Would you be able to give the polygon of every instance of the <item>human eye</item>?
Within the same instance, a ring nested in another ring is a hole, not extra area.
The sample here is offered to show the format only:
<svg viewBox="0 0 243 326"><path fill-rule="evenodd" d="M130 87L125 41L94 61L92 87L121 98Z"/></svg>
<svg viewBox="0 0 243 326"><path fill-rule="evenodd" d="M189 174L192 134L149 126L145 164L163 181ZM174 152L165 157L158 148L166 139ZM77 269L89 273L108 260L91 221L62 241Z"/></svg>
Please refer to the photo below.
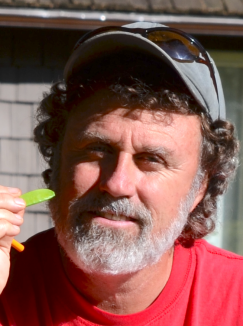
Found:
<svg viewBox="0 0 243 326"><path fill-rule="evenodd" d="M160 156L156 154L150 153L142 153L136 156L136 163L142 171L143 170L148 171L152 171L159 170L163 168L167 165L165 160Z"/></svg>
<svg viewBox="0 0 243 326"><path fill-rule="evenodd" d="M93 144L90 144L86 147L87 151L94 152L107 152L108 148L107 150L107 146L101 143L97 143Z"/></svg>
<svg viewBox="0 0 243 326"><path fill-rule="evenodd" d="M96 143L91 143L86 146L85 149L86 155L93 159L99 158L103 158L111 153L112 151L109 145L101 142L94 142Z"/></svg>

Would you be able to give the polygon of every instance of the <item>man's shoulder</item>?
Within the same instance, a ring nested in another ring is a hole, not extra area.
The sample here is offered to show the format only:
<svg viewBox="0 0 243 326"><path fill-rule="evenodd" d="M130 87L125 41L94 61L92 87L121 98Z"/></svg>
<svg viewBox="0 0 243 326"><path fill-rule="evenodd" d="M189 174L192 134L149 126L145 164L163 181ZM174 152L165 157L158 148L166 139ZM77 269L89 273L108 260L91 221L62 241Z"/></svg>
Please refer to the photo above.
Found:
<svg viewBox="0 0 243 326"><path fill-rule="evenodd" d="M23 252L18 252L14 249L12 247L11 252L11 263L13 267L16 264L20 264L24 267L25 266L34 265L34 262L39 260L41 256L46 255L50 252L57 242L56 240L56 236L55 232L53 228L46 230L35 235L31 237L26 241L23 244L25 248Z"/></svg>
<svg viewBox="0 0 243 326"><path fill-rule="evenodd" d="M58 279L56 271L61 271L61 261L59 253L59 248L54 230L51 229L35 235L27 240L24 244L25 248L23 252L18 252L14 250L11 250L11 265L9 278L6 286L0 297L0 308L4 309L11 320L16 318L18 325L30 325L30 322L25 323L21 321L24 319L31 320L32 316L35 321L41 316L43 317L46 312L48 317L49 311L47 307L49 298L51 291L55 292L61 282L55 281ZM28 310L27 315L22 313L27 309ZM33 322L33 325L39 325L39 322ZM45 322L40 325L50 325ZM9 304L11 301L11 309L9 309ZM53 297L51 296L50 302L53 301Z"/></svg>
<svg viewBox="0 0 243 326"><path fill-rule="evenodd" d="M57 260L58 245L57 244L55 232L53 229L49 229L33 236L27 240L24 244L25 248L23 252L18 252L12 248L11 253L11 265L9 278L6 289L11 291L14 287L15 289L19 288L22 289L23 286L29 287L30 279L37 281L48 272L49 266L54 263L55 259Z"/></svg>
<svg viewBox="0 0 243 326"><path fill-rule="evenodd" d="M55 232L54 228L50 228L50 229L45 230L34 235L25 241L24 244L26 247L30 247L31 245L35 245L43 241L49 241L55 237Z"/></svg>
<svg viewBox="0 0 243 326"><path fill-rule="evenodd" d="M206 271L209 276L211 272L212 275L220 271L220 275L224 278L235 277L241 280L243 286L243 272L242 274L243 266L243 257L237 254L215 246L208 243L205 239L195 241L194 248L197 264L198 269Z"/></svg>
<svg viewBox="0 0 243 326"><path fill-rule="evenodd" d="M211 244L204 239L199 239L201 240L196 240L194 244L195 250L198 254L207 254L208 256L213 258L216 259L230 260L238 262L243 263L243 256L237 254L232 252L215 246Z"/></svg>

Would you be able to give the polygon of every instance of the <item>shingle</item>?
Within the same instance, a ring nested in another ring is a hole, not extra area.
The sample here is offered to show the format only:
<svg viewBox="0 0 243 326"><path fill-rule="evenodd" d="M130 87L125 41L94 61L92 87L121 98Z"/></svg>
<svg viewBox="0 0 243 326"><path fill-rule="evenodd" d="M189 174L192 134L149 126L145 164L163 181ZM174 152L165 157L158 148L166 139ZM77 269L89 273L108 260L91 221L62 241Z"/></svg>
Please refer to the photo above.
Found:
<svg viewBox="0 0 243 326"><path fill-rule="evenodd" d="M53 69L52 73L53 79L54 82L59 81L63 79L63 69L60 69L56 68L58 69Z"/></svg>
<svg viewBox="0 0 243 326"><path fill-rule="evenodd" d="M28 187L29 191L41 188L45 188L47 186L45 186L41 176L31 176L29 177L28 178Z"/></svg>
<svg viewBox="0 0 243 326"><path fill-rule="evenodd" d="M47 164L44 160L42 156L39 151L36 143L34 143L35 149L35 153L36 167L35 173L40 175L41 177L41 173L47 168ZM42 181L42 178L40 177L41 179L40 180ZM44 183L43 184L44 186Z"/></svg>
<svg viewBox="0 0 243 326"><path fill-rule="evenodd" d="M53 3L55 8L61 8L59 7L63 8L71 6L70 5L70 1L68 0L52 0Z"/></svg>
<svg viewBox="0 0 243 326"><path fill-rule="evenodd" d="M174 3L174 6L177 12L180 13L200 12L204 12L206 8L205 8L203 3L202 0L196 0L198 1L192 0L172 0L172 3Z"/></svg>
<svg viewBox="0 0 243 326"><path fill-rule="evenodd" d="M86 9L91 7L92 1L90 0L70 0L73 5L77 8L82 9Z"/></svg>
<svg viewBox="0 0 243 326"><path fill-rule="evenodd" d="M19 83L17 89L17 100L21 102L27 102L29 103L38 102L42 99L42 95L48 88L48 86L40 83L33 83L29 82L31 83Z"/></svg>
<svg viewBox="0 0 243 326"><path fill-rule="evenodd" d="M17 145L17 150L18 154L17 161L16 163L17 167L15 171L22 174L31 174L38 173L38 167L37 158L36 145L32 142L34 141L26 140L20 140Z"/></svg>
<svg viewBox="0 0 243 326"><path fill-rule="evenodd" d="M12 175L10 174L11 175L0 174L0 184L4 186L11 187L13 186L12 181Z"/></svg>
<svg viewBox="0 0 243 326"><path fill-rule="evenodd" d="M152 10L162 12L171 12L173 8L172 7L171 1L169 0L151 0L150 2Z"/></svg>
<svg viewBox="0 0 243 326"><path fill-rule="evenodd" d="M131 10L142 11L148 11L149 9L149 4L147 0L143 0L135 1L131 0L127 2L131 3L132 6L133 4L133 9Z"/></svg>
<svg viewBox="0 0 243 326"><path fill-rule="evenodd" d="M222 13L223 15L225 8L224 10L224 6L222 0L204 0L206 8L206 11L209 13Z"/></svg>
<svg viewBox="0 0 243 326"><path fill-rule="evenodd" d="M27 212L26 212L24 216L24 222L21 227L21 232L15 238L17 241L22 242L27 240L28 238L36 233L36 225L35 214Z"/></svg>
<svg viewBox="0 0 243 326"><path fill-rule="evenodd" d="M39 107L39 103L36 103L32 105L32 124L31 128L32 130L32 134L33 136L33 131L36 126L38 123L36 118L37 112L37 108Z"/></svg>
<svg viewBox="0 0 243 326"><path fill-rule="evenodd" d="M15 137L26 138L31 138L32 134L32 114L33 114L31 105L15 103L13 103L11 109L11 111L12 137L17 138Z"/></svg>
<svg viewBox="0 0 243 326"><path fill-rule="evenodd" d="M23 193L29 191L28 184L28 178L24 176L16 175L17 174L1 175L0 173L0 184L6 186L19 188L22 192Z"/></svg>
<svg viewBox="0 0 243 326"><path fill-rule="evenodd" d="M17 84L18 69L14 67L0 67L0 99L6 101L15 101L16 99L17 88Z"/></svg>
<svg viewBox="0 0 243 326"><path fill-rule="evenodd" d="M25 6L32 5L36 4L36 0L15 0L15 1L14 5L17 6Z"/></svg>
<svg viewBox="0 0 243 326"><path fill-rule="evenodd" d="M14 174L12 176L12 186L15 187L19 188L22 192L23 193L27 192L29 191L28 184L28 178L26 176L22 176Z"/></svg>
<svg viewBox="0 0 243 326"><path fill-rule="evenodd" d="M51 0L39 0L38 3L39 6L45 8L53 8L54 6L54 5Z"/></svg>
<svg viewBox="0 0 243 326"><path fill-rule="evenodd" d="M46 67L61 68L63 69L68 58L70 54L71 50L74 45L64 44L63 41L69 38L66 35L67 32L63 31L60 31L59 36L58 38L57 36L52 33L46 36L46 42L44 43L43 56L43 65Z"/></svg>
<svg viewBox="0 0 243 326"><path fill-rule="evenodd" d="M11 65L12 61L12 35L8 28L1 27L0 39L1 49L0 61L0 65L6 66L7 65Z"/></svg>
<svg viewBox="0 0 243 326"><path fill-rule="evenodd" d="M30 212L34 212L38 211L39 212L46 212L47 210L46 202L41 202L43 203L39 203L35 205L28 207L28 211ZM42 187L37 187L33 188L29 188L29 191L36 189L40 189Z"/></svg>
<svg viewBox="0 0 243 326"><path fill-rule="evenodd" d="M43 97L43 92L45 92L49 89L49 85L48 81L50 81L52 72L51 70L38 67L24 67L19 69L18 79L19 81L16 91L16 99L21 102L26 102L31 103L36 102L38 103Z"/></svg>
<svg viewBox="0 0 243 326"><path fill-rule="evenodd" d="M2 139L0 141L1 152L0 153L0 166L1 172L10 173L16 173L16 172L18 168L18 156L17 145L17 141L14 140Z"/></svg>
<svg viewBox="0 0 243 326"><path fill-rule="evenodd" d="M26 241L27 239L35 234L51 227L52 225L51 220L48 214L40 214L32 212L26 211L25 215L24 216L24 222L21 227L21 231L20 234L15 237L16 240L20 242Z"/></svg>
<svg viewBox="0 0 243 326"><path fill-rule="evenodd" d="M36 167L35 174L39 174L41 176L41 173L45 170L47 169L47 164L44 159L42 155L40 153L38 149L37 143L33 142L35 150L33 152L34 157L35 155ZM30 185L33 184L33 186L37 185L37 181L30 179ZM42 177L39 177L41 181L42 182ZM44 183L42 183L42 187L43 185L44 187ZM35 183L36 181L36 185ZM38 182L39 184L39 181Z"/></svg>
<svg viewBox="0 0 243 326"><path fill-rule="evenodd" d="M225 2L226 7L229 14L231 14L238 15L243 14L243 2L240 0L224 0Z"/></svg>
<svg viewBox="0 0 243 326"><path fill-rule="evenodd" d="M10 137L11 135L11 104L7 103L1 103L0 101L0 137Z"/></svg>
<svg viewBox="0 0 243 326"><path fill-rule="evenodd" d="M48 168L47 165L47 164L44 160L42 156L39 152L39 151L36 146L37 153L36 151L37 163L37 167L36 174L37 172L40 176L42 173L42 172ZM45 186L44 182L41 176L40 178L41 183L42 181L42 186Z"/></svg>
<svg viewBox="0 0 243 326"><path fill-rule="evenodd" d="M36 214L36 232L40 232L50 228L52 227L52 224L50 216L47 214Z"/></svg>
<svg viewBox="0 0 243 326"><path fill-rule="evenodd" d="M144 0L135 0L137 1L131 0L102 0L104 1L97 0L93 0L93 9L96 10L115 10L130 11L134 10L141 11L147 11L149 10L149 6L148 1Z"/></svg>
<svg viewBox="0 0 243 326"><path fill-rule="evenodd" d="M13 5L13 1L11 0L1 0L0 3L1 7L3 4L3 6L7 5L8 6L12 6Z"/></svg>
<svg viewBox="0 0 243 326"><path fill-rule="evenodd" d="M13 65L16 66L20 67L27 66L41 66L42 49L41 44L41 39L42 41L41 34L37 31L30 31L29 33L24 29L19 29L15 31L14 36L14 50Z"/></svg>
<svg viewBox="0 0 243 326"><path fill-rule="evenodd" d="M243 0L169 0L93 0L0 0L0 6L29 7L56 8L68 8L85 10L124 11L128 12L131 11L141 11L149 13L151 12L170 13L181 14L190 13L202 15L208 14L223 15L227 14L230 15L243 15Z"/></svg>

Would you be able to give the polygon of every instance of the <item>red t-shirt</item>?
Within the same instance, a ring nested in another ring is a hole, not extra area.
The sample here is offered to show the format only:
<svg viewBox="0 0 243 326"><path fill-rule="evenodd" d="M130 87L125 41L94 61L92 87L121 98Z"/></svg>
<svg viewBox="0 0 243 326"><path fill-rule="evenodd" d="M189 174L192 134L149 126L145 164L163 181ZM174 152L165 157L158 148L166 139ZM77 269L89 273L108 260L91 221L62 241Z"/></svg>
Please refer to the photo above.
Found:
<svg viewBox="0 0 243 326"><path fill-rule="evenodd" d="M64 326L99 325L140 326L144 325L195 326L243 326L243 257L212 246L203 240L196 241L194 246L187 249L179 245L175 246L173 265L170 277L165 287L159 296L148 308L141 312L129 315L116 315L105 312L88 303L72 285L64 271L62 263L58 244L53 229L36 235L26 242L26 250L22 253L13 252L11 272L8 284L0 298L0 325L7 326L45 326L60 325Z"/></svg>

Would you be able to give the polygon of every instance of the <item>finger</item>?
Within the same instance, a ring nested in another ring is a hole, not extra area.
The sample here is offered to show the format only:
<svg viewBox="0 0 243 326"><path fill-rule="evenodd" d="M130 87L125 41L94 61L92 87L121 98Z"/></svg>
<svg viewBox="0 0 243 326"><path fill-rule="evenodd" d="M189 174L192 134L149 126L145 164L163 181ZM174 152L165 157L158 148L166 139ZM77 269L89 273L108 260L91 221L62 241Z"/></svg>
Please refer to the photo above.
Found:
<svg viewBox="0 0 243 326"><path fill-rule="evenodd" d="M19 214L15 214L9 211L4 209L0 209L0 220L3 219L4 219L11 223L11 224L18 225L18 226L22 225L23 221L23 217Z"/></svg>
<svg viewBox="0 0 243 326"><path fill-rule="evenodd" d="M13 225L5 220L1 220L0 223L0 252L4 252L7 256L9 254L12 242L13 238L18 235L20 231L20 228L17 226Z"/></svg>
<svg viewBox="0 0 243 326"><path fill-rule="evenodd" d="M26 207L26 203L25 202L22 198L10 196L12 195L5 193L0 193L0 208L9 210L12 212L17 213L21 211Z"/></svg>
<svg viewBox="0 0 243 326"><path fill-rule="evenodd" d="M2 219L4 220L0 220L0 242L4 240L5 238L10 241L13 239L8 239L10 236L10 238L14 237L19 234L20 230L20 227L16 225L11 224L11 223L6 220Z"/></svg>
<svg viewBox="0 0 243 326"><path fill-rule="evenodd" d="M15 197L19 197L21 194L21 190L19 188L11 187L7 187L0 185L0 193L6 193L10 194Z"/></svg>

